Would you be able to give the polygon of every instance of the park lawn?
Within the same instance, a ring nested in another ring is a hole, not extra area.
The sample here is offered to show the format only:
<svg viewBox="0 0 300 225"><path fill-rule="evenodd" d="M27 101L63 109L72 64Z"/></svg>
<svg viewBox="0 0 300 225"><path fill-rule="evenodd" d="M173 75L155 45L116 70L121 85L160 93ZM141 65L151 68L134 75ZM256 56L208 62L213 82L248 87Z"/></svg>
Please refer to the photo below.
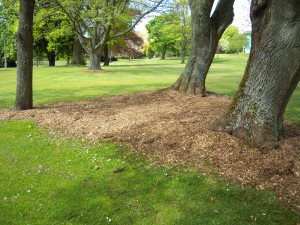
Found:
<svg viewBox="0 0 300 225"><path fill-rule="evenodd" d="M299 217L283 205L278 199L273 192L267 191L258 192L252 189L244 189L230 185L225 180L215 176L208 176L190 167L162 166L117 144L105 143L88 144L82 141L66 139L59 134L53 131L39 129L31 122L0 122L0 224L41 224L45 225L78 224L135 224L139 225L150 224L160 225L173 224L206 224L218 224L227 225L262 224L294 225L300 222ZM118 168L119 172L115 173Z"/></svg>
<svg viewBox="0 0 300 225"><path fill-rule="evenodd" d="M91 145L79 140L69 140L53 131L39 129L31 122L4 122L0 123L0 224L198 224L296 224L300 222L299 217L281 203L273 192L267 191L243 190L239 187L229 185L224 179L217 176L207 176L191 167L162 166L117 144L111 143L98 143ZM82 99L169 87L178 77L184 66L176 58L163 61L155 59L149 60L144 59L131 61L121 60L112 64L105 73L83 73L84 67L68 67L61 61L57 67L50 68L45 65L34 67L34 104L41 104ZM207 86L210 91L233 96L239 84L247 59L247 55L220 55L214 62L208 77ZM0 108L12 108L15 96L15 69L0 69ZM299 123L299 93L299 86L292 98L287 110L287 118ZM117 168L125 168L119 173L113 173ZM96 165L99 169L95 170Z"/></svg>
<svg viewBox="0 0 300 225"><path fill-rule="evenodd" d="M137 92L168 87L176 81L185 66L180 63L179 57L165 60L153 59L143 59L130 61L126 60L121 60L114 62L108 67L102 67L108 72L98 73L88 73L83 71L88 67L76 67L66 66L65 62L59 61L56 67L48 67L46 63L38 67L34 66L34 79L33 83L34 93L34 104L42 104L65 101L94 98L100 96L115 95L133 92ZM241 54L239 55L219 55L215 59L207 78L207 90L226 95L233 97L241 80L248 56L247 54ZM13 107L15 98L15 80L16 68L9 68L7 69L0 69L0 109ZM285 118L300 124L300 86L298 86L293 95L286 110Z"/></svg>

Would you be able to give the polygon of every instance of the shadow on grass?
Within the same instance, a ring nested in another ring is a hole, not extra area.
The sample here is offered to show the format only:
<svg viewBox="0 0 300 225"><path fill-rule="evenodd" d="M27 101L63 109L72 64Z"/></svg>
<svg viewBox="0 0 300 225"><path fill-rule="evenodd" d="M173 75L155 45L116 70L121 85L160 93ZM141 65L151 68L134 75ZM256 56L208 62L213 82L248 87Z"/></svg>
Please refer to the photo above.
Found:
<svg viewBox="0 0 300 225"><path fill-rule="evenodd" d="M238 225L249 224L279 224L292 225L299 223L299 217L286 209L270 191L259 192L230 186L214 177L204 176L191 168L171 167L167 168L156 164L137 154L129 151L116 144L108 143L92 146L84 145L80 142L63 140L55 135L39 130L31 122L4 122L0 124L0 130L4 133L0 137L0 181L0 224L7 224L102 224L135 224L139 225L150 224L160 225L171 224L210 224ZM123 166L123 171L119 173L114 173L115 169ZM99 165L99 169L93 169L95 165Z"/></svg>
<svg viewBox="0 0 300 225"><path fill-rule="evenodd" d="M285 210L275 198L273 194L268 192L260 193L250 190L245 191L239 188L230 187L212 180L211 178L200 176L195 173L179 173L171 169L153 168L149 172L143 168L132 167L120 174L109 173L103 174L98 177L88 177L79 182L74 186L69 186L59 190L55 190L56 194L53 198L58 200L64 207L51 218L51 221L57 221L63 223L68 222L78 224L163 224L229 224L280 224L291 225L296 223L297 218L291 213L282 214Z"/></svg>

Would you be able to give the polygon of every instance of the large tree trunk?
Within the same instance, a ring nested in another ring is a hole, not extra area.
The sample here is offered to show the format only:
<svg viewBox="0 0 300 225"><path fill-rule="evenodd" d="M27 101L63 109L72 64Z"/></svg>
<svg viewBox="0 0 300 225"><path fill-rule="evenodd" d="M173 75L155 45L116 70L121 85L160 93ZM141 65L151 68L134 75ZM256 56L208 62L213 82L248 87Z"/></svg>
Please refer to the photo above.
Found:
<svg viewBox="0 0 300 225"><path fill-rule="evenodd" d="M90 70L95 70L93 71L100 70L101 70L101 64L100 66L101 58L101 53L100 49L92 51L89 53L90 57Z"/></svg>
<svg viewBox="0 0 300 225"><path fill-rule="evenodd" d="M55 55L56 57L55 52L49 52L48 55L49 66L55 66L55 59L56 61L55 57Z"/></svg>
<svg viewBox="0 0 300 225"><path fill-rule="evenodd" d="M166 52L168 50L164 49L162 52L161 56L161 60L165 60Z"/></svg>
<svg viewBox="0 0 300 225"><path fill-rule="evenodd" d="M33 15L35 0L20 0L20 8L18 29L17 36L17 79L16 94L15 109L20 110L33 109L32 84L32 79L33 57Z"/></svg>
<svg viewBox="0 0 300 225"><path fill-rule="evenodd" d="M277 141L284 136L283 121L283 115L286 107L291 95L299 82L300 74L300 5L298 0L279 0L275 1L269 0L253 0L251 7L252 30L252 47L249 59L242 82L229 110L226 114L214 127L215 130L224 131L228 132L244 140L253 146L270 147L274 147Z"/></svg>
<svg viewBox="0 0 300 225"><path fill-rule="evenodd" d="M173 86L174 89L189 94L196 94L200 93L202 96L206 96L206 91L205 82L207 74L213 60L217 48L218 42L226 28L232 23L234 14L233 13L233 6L234 0L220 0L212 16L210 16L214 0L190 0L191 15L192 21L192 46L189 60L184 70L176 82Z"/></svg>
<svg viewBox="0 0 300 225"><path fill-rule="evenodd" d="M81 56L82 49L80 41L76 38L75 37L74 43L72 55L72 62L70 63L75 64L81 64L80 58Z"/></svg>
<svg viewBox="0 0 300 225"><path fill-rule="evenodd" d="M104 62L104 66L109 66L110 61L109 56L109 52L108 45L107 43L104 47L104 58L105 56Z"/></svg>

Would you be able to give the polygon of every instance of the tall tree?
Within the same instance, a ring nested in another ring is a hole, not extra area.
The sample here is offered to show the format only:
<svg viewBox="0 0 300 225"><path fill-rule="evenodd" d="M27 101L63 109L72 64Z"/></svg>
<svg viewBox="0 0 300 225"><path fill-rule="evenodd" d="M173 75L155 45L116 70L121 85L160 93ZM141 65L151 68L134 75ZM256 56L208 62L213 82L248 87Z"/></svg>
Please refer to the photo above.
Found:
<svg viewBox="0 0 300 225"><path fill-rule="evenodd" d="M155 10L164 0L150 0L152 1L138 0L133 1L129 0L92 0L94 1L85 0L63 1L55 0L56 5L67 15L72 22L75 30L77 33L82 46L90 57L90 69L95 70L101 70L100 62L102 53L106 44L111 40L124 35L132 30L135 25L146 15Z"/></svg>
<svg viewBox="0 0 300 225"><path fill-rule="evenodd" d="M241 34L238 27L233 25L230 25L225 31L222 37L223 41L227 42L228 44L224 50L226 50L227 53L238 53L243 51L243 47L247 46L249 43L249 41L247 37L247 34Z"/></svg>
<svg viewBox="0 0 300 225"><path fill-rule="evenodd" d="M72 59L71 64L84 64L84 60L82 47L80 42L77 37L77 35L74 40L72 55Z"/></svg>
<svg viewBox="0 0 300 225"><path fill-rule="evenodd" d="M32 78L33 56L33 14L34 10L35 0L20 0L20 8L18 29L17 36L17 80L16 93L15 110L21 110L30 109L33 107L32 84Z"/></svg>
<svg viewBox="0 0 300 225"><path fill-rule="evenodd" d="M279 0L275 1L269 0L253 0L251 7L252 33L252 48L246 69L238 91L227 113L215 124L214 130L225 131L243 139L251 145L258 146L273 147L279 139L284 136L283 117L284 112L291 95L297 86L300 76L300 5L298 0Z"/></svg>
<svg viewBox="0 0 300 225"><path fill-rule="evenodd" d="M174 2L174 6L171 12L172 14L179 19L179 22L173 23L172 29L174 33L175 31L179 36L179 42L181 53L181 63L183 64L185 63L185 59L188 47L190 45L191 39L191 20L189 8L188 0L177 0Z"/></svg>
<svg viewBox="0 0 300 225"><path fill-rule="evenodd" d="M192 45L189 60L184 70L173 86L173 89L189 94L196 94L200 93L202 96L206 96L206 91L205 82L207 74L214 57L218 44L218 42L226 28L232 23L234 14L233 9L234 0L220 0L217 5L214 13L210 17L214 0L189 0L190 10L191 8L192 26Z"/></svg>
<svg viewBox="0 0 300 225"><path fill-rule="evenodd" d="M18 10L18 9L14 3L10 0L0 0L0 31L1 29L0 36L0 67L3 67L16 66L15 62L16 60L16 49L15 38L14 25L14 21L17 20Z"/></svg>
<svg viewBox="0 0 300 225"><path fill-rule="evenodd" d="M176 40L179 36L178 33L175 33L175 37L172 28L175 28L171 25L173 25L174 20L171 19L175 18L172 15L168 14L162 14L157 16L153 19L149 21L149 22L146 26L149 35L148 38L149 42L152 48L156 53L160 53L161 55L161 60L165 59L166 54L167 50L170 50L175 48ZM181 22L179 21L177 20L177 22Z"/></svg>

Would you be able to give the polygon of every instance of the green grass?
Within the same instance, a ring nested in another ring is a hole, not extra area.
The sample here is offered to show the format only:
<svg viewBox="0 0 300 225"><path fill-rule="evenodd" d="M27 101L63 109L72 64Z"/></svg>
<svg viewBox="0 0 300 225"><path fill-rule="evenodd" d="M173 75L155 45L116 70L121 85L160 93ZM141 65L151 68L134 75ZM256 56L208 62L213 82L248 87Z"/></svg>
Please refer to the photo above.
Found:
<svg viewBox="0 0 300 225"><path fill-rule="evenodd" d="M294 225L300 222L299 217L284 206L273 192L268 191L258 192L251 189L245 190L231 185L217 176L205 176L191 167L174 167L160 166L138 154L113 143L100 143L92 145L76 140L69 140L54 132L37 129L32 122L0 122L0 224L46 224L140 224L144 225L163 224L187 224L204 225L219 224L226 225L263 224ZM184 66L180 64L178 59L169 59L164 61L154 59L150 60L135 60L130 62L123 60L115 62L105 69L111 71L106 73L84 73L85 67L70 67L61 62L54 69L44 65L34 68L34 104L41 104L82 99L162 88L170 86L178 77ZM210 91L233 96L237 90L247 59L247 55L220 55L214 62L208 76L207 86ZM13 107L15 96L15 69L0 69L0 108ZM286 117L300 124L299 86L292 97L286 112ZM122 173L112 173L116 168L125 168ZM218 210L220 214L215 214L213 210ZM100 170L93 170L96 165Z"/></svg>
<svg viewBox="0 0 300 225"><path fill-rule="evenodd" d="M251 189L243 190L211 176L204 176L190 168L168 167L159 166L141 156L131 152L116 144L108 143L89 145L85 143L73 140L67 140L56 133L38 129L30 122L0 122L0 224L41 224L45 225L78 224L130 224L153 225L180 224L210 225L214 224L231 225L259 224L266 225L276 224L281 225L296 225L300 218L284 207L273 193L268 191L258 192ZM118 168L124 168L124 172L118 173L112 172ZM94 170L94 166L99 166L99 170ZM219 215L213 212L219 210Z"/></svg>
<svg viewBox="0 0 300 225"><path fill-rule="evenodd" d="M34 66L34 104L42 104L72 100L87 99L99 96L114 95L126 93L157 89L167 87L176 81L184 67L178 59L168 59L164 61L157 59L148 59L128 61L129 60L121 60L112 63L110 67L103 67L110 72L104 73L87 73L82 71L87 67L72 67L66 66L64 62L57 62L58 66L52 68L48 67L46 63L38 67ZM248 55L240 54L242 55L220 55L215 59L207 78L207 88L211 91L230 96L234 96L242 77L247 60ZM0 108L6 108L13 107L15 98L15 81L16 71L13 67L8 69L0 69ZM285 113L285 118L300 124L300 86L298 86L291 99Z"/></svg>

